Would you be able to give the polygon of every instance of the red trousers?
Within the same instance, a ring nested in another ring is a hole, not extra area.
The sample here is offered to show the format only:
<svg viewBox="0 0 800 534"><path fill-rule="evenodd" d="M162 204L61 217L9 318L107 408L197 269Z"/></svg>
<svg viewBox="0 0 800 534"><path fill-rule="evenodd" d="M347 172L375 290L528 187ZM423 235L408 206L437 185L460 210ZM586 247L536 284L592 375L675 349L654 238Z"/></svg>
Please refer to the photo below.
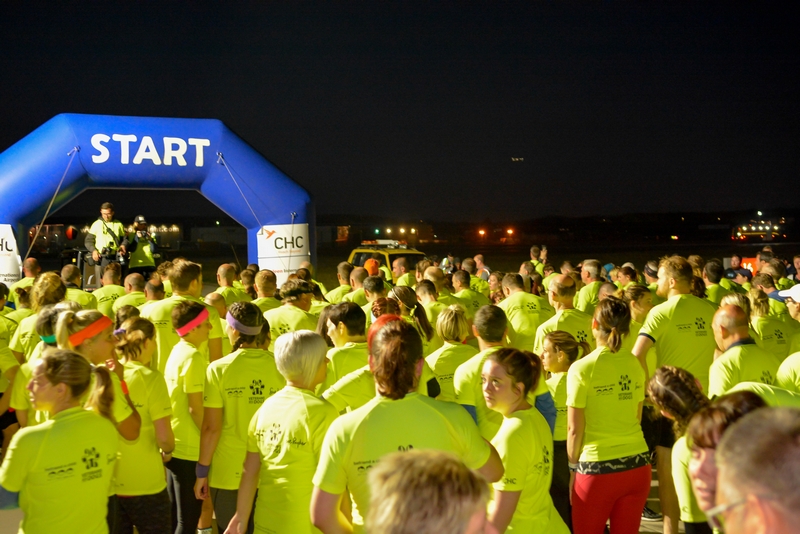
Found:
<svg viewBox="0 0 800 534"><path fill-rule="evenodd" d="M610 519L610 534L638 534L642 512L649 494L652 474L650 466L643 466L635 469L606 474L594 475L576 474L572 498L572 518L574 534L603 534L606 521Z"/></svg>

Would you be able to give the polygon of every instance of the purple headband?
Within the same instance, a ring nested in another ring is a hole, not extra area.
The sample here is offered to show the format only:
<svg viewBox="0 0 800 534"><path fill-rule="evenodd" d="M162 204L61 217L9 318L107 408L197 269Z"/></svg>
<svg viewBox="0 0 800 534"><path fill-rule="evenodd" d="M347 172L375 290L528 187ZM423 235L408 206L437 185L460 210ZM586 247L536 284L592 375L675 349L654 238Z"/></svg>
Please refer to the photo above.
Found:
<svg viewBox="0 0 800 534"><path fill-rule="evenodd" d="M263 324L258 326L248 326L243 324L237 320L228 312L226 316L226 321L229 326L239 332L246 335L258 335L262 330Z"/></svg>

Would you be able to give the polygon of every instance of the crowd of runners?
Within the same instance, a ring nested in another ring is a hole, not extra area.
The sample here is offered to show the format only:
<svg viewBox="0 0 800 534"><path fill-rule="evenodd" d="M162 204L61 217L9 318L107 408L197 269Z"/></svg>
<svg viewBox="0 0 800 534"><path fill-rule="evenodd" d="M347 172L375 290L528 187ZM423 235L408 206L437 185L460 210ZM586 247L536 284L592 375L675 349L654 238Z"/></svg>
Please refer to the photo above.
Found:
<svg viewBox="0 0 800 534"><path fill-rule="evenodd" d="M99 290L83 291L81 272L70 264L58 272L42 272L35 258L24 261L24 277L9 288L0 283L0 423L3 455L0 470L0 508L22 508L24 533L182 534L211 531L214 522L219 533L477 533L482 532L631 534L656 513L646 507L655 466L664 534L677 534L679 519L687 532L794 532L800 516L800 292L794 264L761 250L752 273L735 256L727 270L720 259L672 256L638 265L617 266L592 259L550 267L544 250L534 246L517 273L492 272L482 257L384 265L375 257L356 267L344 261L337 266L338 287L326 289L306 263L278 287L275 273L256 266L219 265L216 290L203 296L202 266L184 258L161 263L153 273L121 275L119 264L107 262Z"/></svg>

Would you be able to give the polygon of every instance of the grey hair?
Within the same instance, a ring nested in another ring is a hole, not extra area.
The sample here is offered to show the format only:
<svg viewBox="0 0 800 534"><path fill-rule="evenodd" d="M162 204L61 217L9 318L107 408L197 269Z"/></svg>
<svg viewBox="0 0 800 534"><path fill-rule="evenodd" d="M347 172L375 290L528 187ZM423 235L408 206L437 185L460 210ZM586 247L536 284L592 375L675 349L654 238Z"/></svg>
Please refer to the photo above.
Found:
<svg viewBox="0 0 800 534"><path fill-rule="evenodd" d="M287 381L299 382L303 385L310 386L321 364L325 360L328 348L324 338L315 332L308 330L301 330L282 334L275 342L274 353L277 368Z"/></svg>
<svg viewBox="0 0 800 534"><path fill-rule="evenodd" d="M741 498L750 493L766 497L779 504L784 516L800 518L800 487L797 483L800 478L800 410L793 408L767 408L744 416L725 431L717 448L716 459L720 474L720 480L729 482L720 484L720 490L732 497Z"/></svg>

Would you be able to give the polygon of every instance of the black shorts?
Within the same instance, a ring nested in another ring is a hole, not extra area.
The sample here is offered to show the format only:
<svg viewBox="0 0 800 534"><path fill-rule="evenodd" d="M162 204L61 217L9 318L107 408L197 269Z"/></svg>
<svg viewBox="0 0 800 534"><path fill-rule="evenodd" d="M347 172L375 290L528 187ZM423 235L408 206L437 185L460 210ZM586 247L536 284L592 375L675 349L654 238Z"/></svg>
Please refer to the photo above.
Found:
<svg viewBox="0 0 800 534"><path fill-rule="evenodd" d="M673 429L672 421L666 418L655 408L651 406L644 406L642 416L641 427L649 450L652 454L658 446L668 448L672 448L676 440Z"/></svg>
<svg viewBox="0 0 800 534"><path fill-rule="evenodd" d="M17 423L16 413L9 408L0 418L0 431L4 430L10 426ZM0 446L2 446L2 436L0 436ZM0 397L1 399L5 393L0 393Z"/></svg>

